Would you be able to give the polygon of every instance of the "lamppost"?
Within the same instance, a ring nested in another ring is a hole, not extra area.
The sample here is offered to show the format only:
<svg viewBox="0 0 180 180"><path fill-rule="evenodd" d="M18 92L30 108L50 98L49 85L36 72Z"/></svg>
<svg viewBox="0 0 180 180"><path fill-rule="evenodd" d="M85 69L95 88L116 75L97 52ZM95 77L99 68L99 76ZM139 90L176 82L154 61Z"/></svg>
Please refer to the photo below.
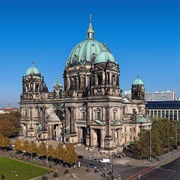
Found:
<svg viewBox="0 0 180 180"><path fill-rule="evenodd" d="M114 171L113 167L114 169L113 162L114 154L112 152L111 158L112 156L112 160L111 164L112 162L111 167L111 179L114 180Z"/></svg>
<svg viewBox="0 0 180 180"><path fill-rule="evenodd" d="M90 161L91 157L91 152L89 148L88 149L89 153L88 152L89 155L88 157Z"/></svg>
<svg viewBox="0 0 180 180"><path fill-rule="evenodd" d="M62 125L61 136L61 140L64 144L65 140L65 112L63 112L62 117Z"/></svg>
<svg viewBox="0 0 180 180"><path fill-rule="evenodd" d="M151 129L149 130L150 134L150 140L149 138L150 142L150 154L149 159L151 162L151 142L152 144L151 139Z"/></svg>
<svg viewBox="0 0 180 180"><path fill-rule="evenodd" d="M46 148L48 152L48 139L46 142ZM48 163L48 155L46 155L46 163Z"/></svg>
<svg viewBox="0 0 180 180"><path fill-rule="evenodd" d="M171 145L171 139L175 138L174 137L170 137L169 140L169 158L170 160L170 155L171 147L172 143Z"/></svg>
<svg viewBox="0 0 180 180"><path fill-rule="evenodd" d="M176 147L177 149L177 119L175 122L175 135Z"/></svg>
<svg viewBox="0 0 180 180"><path fill-rule="evenodd" d="M30 136L31 139L30 144L31 156L31 162L32 160L32 133Z"/></svg>
<svg viewBox="0 0 180 180"><path fill-rule="evenodd" d="M31 162L32 160L32 139L30 144L31 148Z"/></svg>

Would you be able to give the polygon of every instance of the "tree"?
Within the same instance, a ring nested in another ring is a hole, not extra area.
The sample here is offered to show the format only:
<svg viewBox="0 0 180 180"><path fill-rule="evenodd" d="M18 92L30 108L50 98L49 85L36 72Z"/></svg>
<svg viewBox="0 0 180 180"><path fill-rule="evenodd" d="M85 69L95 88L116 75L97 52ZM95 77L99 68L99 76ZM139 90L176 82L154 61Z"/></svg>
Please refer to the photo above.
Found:
<svg viewBox="0 0 180 180"><path fill-rule="evenodd" d="M10 146L10 139L7 137L3 137L1 141L1 146L2 148L6 148Z"/></svg>
<svg viewBox="0 0 180 180"><path fill-rule="evenodd" d="M0 148L1 146L3 137L4 137L1 133L0 135Z"/></svg>
<svg viewBox="0 0 180 180"><path fill-rule="evenodd" d="M68 143L66 146L65 153L63 157L63 162L67 163L71 165L77 161L78 157L77 153L76 152L73 144L72 143Z"/></svg>
<svg viewBox="0 0 180 180"><path fill-rule="evenodd" d="M30 141L26 140L23 142L22 150L23 148L23 152L24 151L27 153L29 153L29 145L30 147L29 142Z"/></svg>
<svg viewBox="0 0 180 180"><path fill-rule="evenodd" d="M30 153L36 154L38 150L36 143L33 141L32 140L30 144L31 148Z"/></svg>
<svg viewBox="0 0 180 180"><path fill-rule="evenodd" d="M61 161L63 160L65 149L64 151L63 144L60 142L59 142L54 152L54 158L55 158Z"/></svg>
<svg viewBox="0 0 180 180"><path fill-rule="evenodd" d="M152 129L151 135L152 133L151 139L151 143L152 141L151 146L151 156L154 157L160 156L164 153L164 149L162 145L162 141L160 137L158 132L153 130Z"/></svg>
<svg viewBox="0 0 180 180"><path fill-rule="evenodd" d="M10 137L16 137L19 133L19 129L16 128L11 122L11 121L4 119L5 120L1 120L0 123L0 130L3 136Z"/></svg>
<svg viewBox="0 0 180 180"><path fill-rule="evenodd" d="M20 116L21 116L19 111L11 111L10 114L10 116L17 117L15 118L20 118Z"/></svg>
<svg viewBox="0 0 180 180"><path fill-rule="evenodd" d="M139 140L137 141L135 141L135 145L132 151L140 157L145 158L149 157L150 154L151 156L152 157L156 157L161 155L165 153L165 149L169 148L168 149L176 143L176 139L178 144L178 137L176 136L178 133L177 129L176 129L179 123L176 123L176 124L168 119L160 118L154 118L153 120L151 132L151 138L150 135L150 130L146 130L142 129L139 135ZM151 140L151 144L150 146L150 142ZM151 149L150 151L150 147L151 145ZM151 155L150 153L151 150Z"/></svg>
<svg viewBox="0 0 180 180"><path fill-rule="evenodd" d="M52 145L49 145L47 151L46 155L48 158L49 156L51 160L54 155L54 151L55 151Z"/></svg>
<svg viewBox="0 0 180 180"><path fill-rule="evenodd" d="M139 140L137 140L136 139L135 144L133 148L133 151L138 157L143 158L147 158L149 155L149 151L150 153L149 148L149 142L148 135L148 131L144 129L142 129L138 136L139 136Z"/></svg>
<svg viewBox="0 0 180 180"><path fill-rule="evenodd" d="M22 151L23 151L23 148L21 140L17 139L14 143L14 150L19 151L17 152Z"/></svg>
<svg viewBox="0 0 180 180"><path fill-rule="evenodd" d="M46 144L44 142L40 142L42 143L39 145L38 151L38 155L43 157L46 156Z"/></svg>
<svg viewBox="0 0 180 180"><path fill-rule="evenodd" d="M19 116L20 118L19 112L10 112L12 113L0 114L0 131L3 136L10 137L17 137L19 134L20 123L20 119Z"/></svg>

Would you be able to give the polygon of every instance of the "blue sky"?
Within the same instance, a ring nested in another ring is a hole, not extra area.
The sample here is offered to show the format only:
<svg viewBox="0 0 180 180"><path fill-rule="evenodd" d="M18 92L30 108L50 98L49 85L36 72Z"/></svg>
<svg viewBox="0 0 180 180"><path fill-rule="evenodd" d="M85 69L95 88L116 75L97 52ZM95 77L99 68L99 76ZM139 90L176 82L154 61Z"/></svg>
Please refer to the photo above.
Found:
<svg viewBox="0 0 180 180"><path fill-rule="evenodd" d="M22 76L24 76L27 69L32 65L33 59L36 66L44 77L49 90L52 91L57 76L63 85L63 74L65 62L74 46L80 42L86 39L86 32L88 28L89 20L89 14L92 14L93 28L95 32L95 39L103 43L105 42L119 64L121 72L120 75L120 85L123 91L131 90L131 85L138 75L144 83L146 88L146 92L159 91L175 91L177 97L180 97L180 50L179 43L180 37L179 33L180 27L180 2L177 0L98 0L69 0L63 1L59 0L35 0L26 0L22 1L12 0L0 0L0 59L1 65L0 78L0 107L7 107L9 99L11 102L12 106L19 107L20 95L22 92Z"/></svg>

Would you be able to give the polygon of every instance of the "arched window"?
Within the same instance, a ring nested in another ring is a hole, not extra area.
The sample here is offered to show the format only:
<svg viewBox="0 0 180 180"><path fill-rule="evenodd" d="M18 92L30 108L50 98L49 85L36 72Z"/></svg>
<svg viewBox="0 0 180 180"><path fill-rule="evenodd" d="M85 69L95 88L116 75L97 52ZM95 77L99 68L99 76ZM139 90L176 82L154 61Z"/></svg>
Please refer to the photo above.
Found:
<svg viewBox="0 0 180 180"><path fill-rule="evenodd" d="M98 75L98 85L102 85L102 76L100 75Z"/></svg>

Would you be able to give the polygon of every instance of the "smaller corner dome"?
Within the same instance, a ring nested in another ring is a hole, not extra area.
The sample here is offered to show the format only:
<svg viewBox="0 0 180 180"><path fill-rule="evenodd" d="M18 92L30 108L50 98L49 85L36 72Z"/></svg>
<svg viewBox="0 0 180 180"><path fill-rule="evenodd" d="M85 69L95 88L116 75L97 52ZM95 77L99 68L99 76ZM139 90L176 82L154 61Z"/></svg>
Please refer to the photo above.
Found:
<svg viewBox="0 0 180 180"><path fill-rule="evenodd" d="M134 80L133 85L144 85L143 81L140 79L139 80L139 76L136 76L138 77Z"/></svg>
<svg viewBox="0 0 180 180"><path fill-rule="evenodd" d="M41 74L39 70L34 66L34 60L32 63L32 67L28 68L26 72L26 76L32 76L30 75L34 76L33 75L37 76L41 76Z"/></svg>
<svg viewBox="0 0 180 180"><path fill-rule="evenodd" d="M97 55L94 61L94 64L103 63L109 61L114 63L117 64L117 62L115 60L113 55L106 49L105 49Z"/></svg>

